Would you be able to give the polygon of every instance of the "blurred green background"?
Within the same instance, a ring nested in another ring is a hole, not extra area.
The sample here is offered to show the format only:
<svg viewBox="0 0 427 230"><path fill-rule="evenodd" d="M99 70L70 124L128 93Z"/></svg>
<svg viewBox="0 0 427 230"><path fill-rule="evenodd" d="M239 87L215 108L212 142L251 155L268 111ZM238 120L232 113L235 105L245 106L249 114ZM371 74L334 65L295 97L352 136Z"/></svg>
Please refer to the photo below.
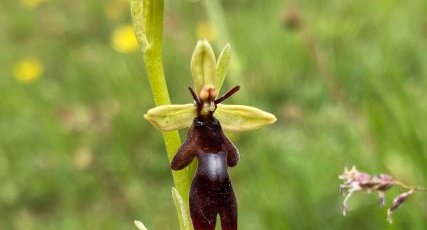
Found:
<svg viewBox="0 0 427 230"><path fill-rule="evenodd" d="M415 194L394 214L395 224L386 223L386 209L379 208L376 194L358 193L351 199L349 216L342 217L338 176L345 166L357 165L359 169L373 174L388 173L409 184L427 186L427 17L427 2L422 0L404 1L339 1L253 1L224 1L222 5L236 63L223 89L239 84L243 88L229 103L248 104L275 113L279 121L273 126L250 132L229 134L242 154L239 166L229 169L239 201L239 226L243 230L278 229L425 229L427 224L427 195L422 193ZM142 220L150 230L178 230L178 222L170 193L173 184L161 135L142 116L153 104L142 59L129 32L130 19L129 6L126 0L83 1L71 0L22 0L1 2L0 13L0 229L134 229L133 219ZM191 99L186 87L192 84L189 65L192 51L199 37L208 37L219 54L225 36L207 14L220 15L221 9L208 8L203 3L181 0L167 0L165 5L164 64L171 97L174 103L188 103ZM403 190L396 188L388 193L387 206L391 203L392 197Z"/></svg>

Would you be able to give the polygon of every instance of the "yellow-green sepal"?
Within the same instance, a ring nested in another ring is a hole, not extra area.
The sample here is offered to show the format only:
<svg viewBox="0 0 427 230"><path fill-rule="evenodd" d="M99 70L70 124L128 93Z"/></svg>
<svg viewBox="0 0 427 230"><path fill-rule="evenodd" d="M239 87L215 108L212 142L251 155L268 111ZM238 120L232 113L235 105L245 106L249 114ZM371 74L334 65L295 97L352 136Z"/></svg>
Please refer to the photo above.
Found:
<svg viewBox="0 0 427 230"><path fill-rule="evenodd" d="M164 105L158 106L149 110L144 114L144 118L154 125L158 129L164 132L176 130L189 127L192 123L196 115L196 109L194 104L175 104L173 105Z"/></svg>
<svg viewBox="0 0 427 230"><path fill-rule="evenodd" d="M223 49L219 57L218 57L216 69L217 69L217 76L215 80L215 85L217 92L220 92L220 90L222 86L227 73L231 57L231 46L228 42L225 47Z"/></svg>
<svg viewBox="0 0 427 230"><path fill-rule="evenodd" d="M223 129L233 131L244 131L253 130L262 127L266 125L273 124L277 119L273 114L263 111L254 107L239 105L234 105L218 104L217 108L213 116L218 119Z"/></svg>
<svg viewBox="0 0 427 230"><path fill-rule="evenodd" d="M193 53L191 64L191 70L194 84L196 92L196 94L199 94L201 89L205 85L215 85L215 80L217 75L216 66L216 61L214 53L208 41L204 40L200 40L197 44Z"/></svg>

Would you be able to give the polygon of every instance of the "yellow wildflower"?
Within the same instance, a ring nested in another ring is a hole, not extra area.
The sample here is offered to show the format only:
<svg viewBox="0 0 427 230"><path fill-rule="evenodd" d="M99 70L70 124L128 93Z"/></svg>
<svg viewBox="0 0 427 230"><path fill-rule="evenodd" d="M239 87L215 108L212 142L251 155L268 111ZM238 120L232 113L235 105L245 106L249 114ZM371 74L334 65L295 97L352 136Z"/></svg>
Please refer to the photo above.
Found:
<svg viewBox="0 0 427 230"><path fill-rule="evenodd" d="M15 64L13 68L13 72L15 79L23 83L30 83L38 79L41 75L43 71L43 66L39 59L33 58L27 58L22 60Z"/></svg>
<svg viewBox="0 0 427 230"><path fill-rule="evenodd" d="M134 51L138 49L138 45L132 25L125 25L118 28L113 32L112 39L112 46L116 51L124 53L129 53Z"/></svg>
<svg viewBox="0 0 427 230"><path fill-rule="evenodd" d="M27 8L34 8L41 4L42 3L48 1L46 0L20 0L21 5Z"/></svg>
<svg viewBox="0 0 427 230"><path fill-rule="evenodd" d="M198 39L205 39L211 42L213 42L217 40L217 30L215 26L211 23L209 22L200 22L197 24L196 35Z"/></svg>

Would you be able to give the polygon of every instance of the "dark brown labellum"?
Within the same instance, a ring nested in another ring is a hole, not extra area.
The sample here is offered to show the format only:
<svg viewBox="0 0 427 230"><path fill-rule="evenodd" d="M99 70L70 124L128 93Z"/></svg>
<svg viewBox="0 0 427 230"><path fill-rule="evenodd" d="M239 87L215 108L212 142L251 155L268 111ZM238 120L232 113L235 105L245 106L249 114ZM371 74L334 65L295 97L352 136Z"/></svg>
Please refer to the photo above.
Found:
<svg viewBox="0 0 427 230"><path fill-rule="evenodd" d="M201 115L202 102L193 91L192 94L196 103L198 114L188 132L186 141L180 148L171 163L172 170L179 170L188 166L197 156L198 166L193 179L190 192L190 212L195 230L215 230L217 214L220 216L221 224L223 230L237 230L237 204L236 199L227 169L236 165L239 160L239 152L231 142L225 135L218 120L213 116L213 112L207 115ZM224 100L233 94L227 93L218 103ZM235 87L230 92L235 92L239 89Z"/></svg>

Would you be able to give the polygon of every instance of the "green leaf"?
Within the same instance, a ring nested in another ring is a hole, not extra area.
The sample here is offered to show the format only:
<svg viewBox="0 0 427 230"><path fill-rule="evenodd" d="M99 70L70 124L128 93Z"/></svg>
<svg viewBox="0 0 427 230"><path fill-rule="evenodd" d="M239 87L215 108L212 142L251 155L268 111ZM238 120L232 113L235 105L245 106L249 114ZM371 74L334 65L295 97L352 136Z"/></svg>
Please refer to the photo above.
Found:
<svg viewBox="0 0 427 230"><path fill-rule="evenodd" d="M132 0L130 1L132 20L136 38L140 47L142 52L145 52L147 48L149 48L150 45L147 39L146 28L146 23L145 25L146 20L145 15L146 11L144 11L143 0Z"/></svg>
<svg viewBox="0 0 427 230"><path fill-rule="evenodd" d="M219 93L222 86L227 73L231 57L231 45L227 43L225 47L223 49L217 61L217 76L215 82L215 86L218 93Z"/></svg>
<svg viewBox="0 0 427 230"><path fill-rule="evenodd" d="M240 105L232 105L218 104L218 106L214 114L214 115L220 122L222 127L227 130L236 131L246 131L256 129L266 125L274 123L278 119L272 114L253 107Z"/></svg>
<svg viewBox="0 0 427 230"><path fill-rule="evenodd" d="M215 85L215 80L217 75L216 66L216 62L214 53L210 45L207 40L203 40L198 42L193 53L191 64L191 68L196 94L199 94L201 89L202 89L203 85Z"/></svg>
<svg viewBox="0 0 427 230"><path fill-rule="evenodd" d="M143 117L150 122L158 129L165 132L189 127L194 119L196 115L196 109L194 104L183 104L179 105L164 105L158 106L149 110Z"/></svg>
<svg viewBox="0 0 427 230"><path fill-rule="evenodd" d="M180 225L180 229L187 230L193 230L192 223L190 222L189 211L188 207L184 202L182 198L178 192L175 187L172 187L172 195L178 216Z"/></svg>

